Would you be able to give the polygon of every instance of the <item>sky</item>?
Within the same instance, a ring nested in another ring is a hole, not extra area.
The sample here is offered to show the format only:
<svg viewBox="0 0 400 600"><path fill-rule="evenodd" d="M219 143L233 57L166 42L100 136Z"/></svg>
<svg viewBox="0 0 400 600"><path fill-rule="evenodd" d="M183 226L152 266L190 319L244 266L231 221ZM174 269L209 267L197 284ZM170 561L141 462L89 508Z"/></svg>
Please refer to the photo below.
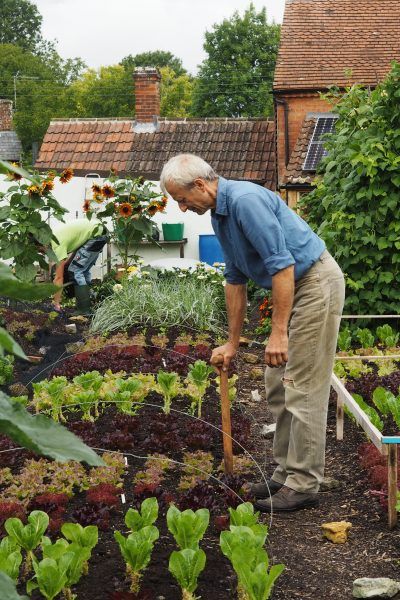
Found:
<svg viewBox="0 0 400 600"><path fill-rule="evenodd" d="M203 47L205 30L211 31L213 25L231 17L235 10L242 14L249 5L251 0L33 0L43 18L42 34L46 39L57 40L57 50L63 58L81 57L89 67L95 68L118 63L125 56L158 49L169 51L181 59L185 68L194 75L197 71L197 67L205 57ZM256 10L266 8L268 21L282 22L285 0L253 0Z"/></svg>

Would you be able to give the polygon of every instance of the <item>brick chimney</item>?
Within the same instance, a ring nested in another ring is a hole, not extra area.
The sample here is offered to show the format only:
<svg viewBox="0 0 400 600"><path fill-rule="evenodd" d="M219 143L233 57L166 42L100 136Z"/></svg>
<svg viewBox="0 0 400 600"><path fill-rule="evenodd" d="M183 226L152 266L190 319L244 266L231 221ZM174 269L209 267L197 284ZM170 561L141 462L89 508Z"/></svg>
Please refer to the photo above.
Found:
<svg viewBox="0 0 400 600"><path fill-rule="evenodd" d="M160 110L160 84L161 76L157 68L151 67L137 67L134 72L135 92L135 118L138 123L153 123L155 119L159 116Z"/></svg>
<svg viewBox="0 0 400 600"><path fill-rule="evenodd" d="M0 131L13 131L12 122L12 100L0 99Z"/></svg>

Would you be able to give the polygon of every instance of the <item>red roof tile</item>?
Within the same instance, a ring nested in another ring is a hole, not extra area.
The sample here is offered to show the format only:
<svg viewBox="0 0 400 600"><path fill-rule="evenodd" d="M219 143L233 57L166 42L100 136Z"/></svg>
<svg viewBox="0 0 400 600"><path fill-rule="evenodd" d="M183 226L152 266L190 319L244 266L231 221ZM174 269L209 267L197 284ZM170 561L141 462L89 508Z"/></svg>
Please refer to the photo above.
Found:
<svg viewBox="0 0 400 600"><path fill-rule="evenodd" d="M392 60L400 60L400 0L287 0L281 34L281 41L275 73L274 90L307 89L325 89L333 85L344 87L354 83L375 86L388 72Z"/></svg>
<svg viewBox="0 0 400 600"><path fill-rule="evenodd" d="M301 130L293 150L283 179L283 184L294 184L298 185L307 184L311 184L315 177L315 173L310 173L310 171L303 171L303 167L306 157L308 148L314 131L317 118L311 114L310 114L305 117Z"/></svg>
<svg viewBox="0 0 400 600"><path fill-rule="evenodd" d="M102 175L108 175L111 167L116 168L118 172L144 176L157 181L164 163L175 154L188 152L200 155L208 162L223 176L233 179L249 179L262 183L275 190L275 164L274 121L265 119L209 119L175 120L160 119L157 130L149 133L134 131L135 120L86 120L72 119L52 121L44 138L36 164L39 169L60 169L69 166L74 169L78 175L95 171Z"/></svg>

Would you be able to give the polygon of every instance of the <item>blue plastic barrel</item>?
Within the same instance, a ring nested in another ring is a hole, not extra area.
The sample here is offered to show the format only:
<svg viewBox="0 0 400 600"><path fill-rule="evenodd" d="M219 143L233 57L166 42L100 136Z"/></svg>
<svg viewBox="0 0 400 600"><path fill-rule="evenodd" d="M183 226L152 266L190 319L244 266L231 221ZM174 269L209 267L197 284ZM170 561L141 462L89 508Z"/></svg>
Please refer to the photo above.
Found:
<svg viewBox="0 0 400 600"><path fill-rule="evenodd" d="M217 237L213 234L199 234L199 253L200 261L208 263L209 265L213 265L216 262L224 262L224 258L221 246Z"/></svg>

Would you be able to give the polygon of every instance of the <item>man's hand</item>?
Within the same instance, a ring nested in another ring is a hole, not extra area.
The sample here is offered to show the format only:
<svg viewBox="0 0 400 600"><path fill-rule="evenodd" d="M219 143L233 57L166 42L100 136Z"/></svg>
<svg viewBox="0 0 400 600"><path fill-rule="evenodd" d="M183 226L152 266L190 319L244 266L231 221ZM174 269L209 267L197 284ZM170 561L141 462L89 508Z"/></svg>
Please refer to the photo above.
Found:
<svg viewBox="0 0 400 600"><path fill-rule="evenodd" d="M60 304L55 302L52 305L53 310L60 313L62 312L62 308Z"/></svg>
<svg viewBox="0 0 400 600"><path fill-rule="evenodd" d="M235 356L237 352L237 348L230 342L229 342L212 350L212 355L210 360L210 364L214 366L219 375L222 368L223 371L227 371L229 367L231 361Z"/></svg>
<svg viewBox="0 0 400 600"><path fill-rule="evenodd" d="M270 367L278 367L283 365L287 363L288 359L288 335L283 333L279 333L279 334L272 332L265 350L265 360L266 364Z"/></svg>

